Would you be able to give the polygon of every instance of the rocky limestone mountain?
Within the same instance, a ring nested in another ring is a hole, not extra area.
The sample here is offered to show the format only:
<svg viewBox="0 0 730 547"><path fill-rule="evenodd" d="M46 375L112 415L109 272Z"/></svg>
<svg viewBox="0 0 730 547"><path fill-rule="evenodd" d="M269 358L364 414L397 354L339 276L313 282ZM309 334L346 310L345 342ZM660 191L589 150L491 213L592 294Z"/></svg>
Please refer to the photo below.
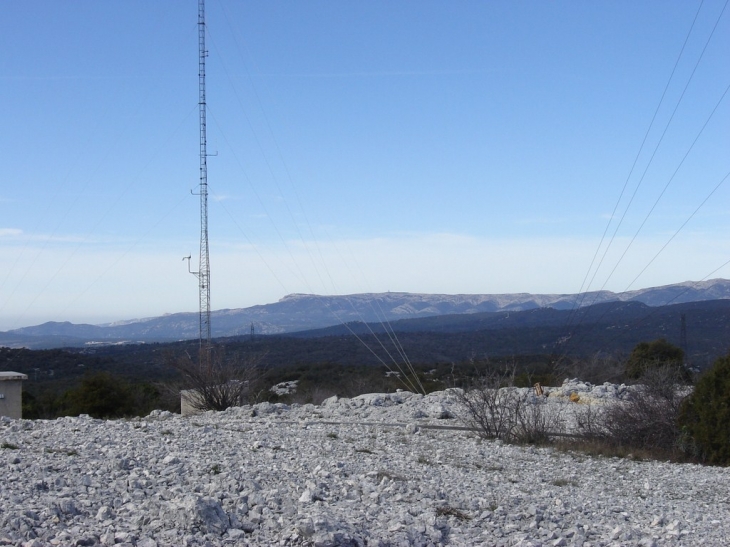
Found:
<svg viewBox="0 0 730 547"><path fill-rule="evenodd" d="M305 294L291 294L274 303L238 309L225 309L212 312L211 319L213 337L221 337L249 334L252 323L257 334L274 334L316 329L349 322L378 322L452 314L470 314L483 312L520 311L541 308L567 310L611 301L633 301L652 306L721 299L730 299L730 280L715 279L699 282L689 282L619 293L600 291L577 294L531 294L527 293L470 295L418 294L397 292L326 296ZM79 325L66 322L51 322L0 333L0 344L11 346L27 346L40 337L47 339L49 343L62 341L68 345L79 345L79 343L124 341L135 342L168 341L197 338L199 330L197 313L176 313L154 318L118 322L102 325Z"/></svg>

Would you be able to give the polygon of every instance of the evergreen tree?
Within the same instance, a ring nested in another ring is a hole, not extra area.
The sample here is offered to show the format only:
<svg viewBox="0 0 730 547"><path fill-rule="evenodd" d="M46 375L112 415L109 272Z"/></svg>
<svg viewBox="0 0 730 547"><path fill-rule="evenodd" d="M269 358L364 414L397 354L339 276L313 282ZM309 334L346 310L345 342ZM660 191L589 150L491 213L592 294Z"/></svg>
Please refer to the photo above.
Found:
<svg viewBox="0 0 730 547"><path fill-rule="evenodd" d="M680 416L680 423L691 437L703 458L711 464L726 465L730 464L730 355L716 360L712 367L698 381L693 392L684 402Z"/></svg>

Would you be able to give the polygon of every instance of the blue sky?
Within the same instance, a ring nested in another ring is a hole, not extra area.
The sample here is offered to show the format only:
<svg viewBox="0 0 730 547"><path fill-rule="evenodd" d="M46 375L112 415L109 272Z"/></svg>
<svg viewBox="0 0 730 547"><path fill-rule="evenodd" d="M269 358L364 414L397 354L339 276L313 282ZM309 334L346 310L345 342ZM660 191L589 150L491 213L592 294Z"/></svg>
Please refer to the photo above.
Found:
<svg viewBox="0 0 730 547"><path fill-rule="evenodd" d="M208 0L207 87L209 160L212 309L261 305L295 292L326 294L391 291L443 293L576 292L586 288L619 291L712 277L730 277L729 215L730 127L730 12L723 1L622 1L299 2ZM198 178L197 2L190 0L104 2L31 0L3 4L0 33L4 126L0 139L3 160L0 211L0 330L52 320L95 323L197 310L197 282L180 258L191 253L196 268L199 237L199 201L190 194Z"/></svg>

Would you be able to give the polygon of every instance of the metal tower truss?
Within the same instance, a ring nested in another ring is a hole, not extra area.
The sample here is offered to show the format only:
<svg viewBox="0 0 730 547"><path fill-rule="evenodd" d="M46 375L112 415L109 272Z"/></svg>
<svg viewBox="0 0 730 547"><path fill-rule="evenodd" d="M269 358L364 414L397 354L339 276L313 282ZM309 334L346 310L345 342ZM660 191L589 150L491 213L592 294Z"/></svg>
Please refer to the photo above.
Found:
<svg viewBox="0 0 730 547"><path fill-rule="evenodd" d="M198 278L199 286L199 311L201 359L209 359L211 346L210 303L210 271L208 233L208 198L207 165L206 102L205 79L205 69L207 53L205 42L206 27L205 22L205 0L198 0L199 76L199 140L200 176L198 192L200 199L200 244L199 271L195 272L191 271L189 265L189 271ZM190 257L186 257L189 263Z"/></svg>

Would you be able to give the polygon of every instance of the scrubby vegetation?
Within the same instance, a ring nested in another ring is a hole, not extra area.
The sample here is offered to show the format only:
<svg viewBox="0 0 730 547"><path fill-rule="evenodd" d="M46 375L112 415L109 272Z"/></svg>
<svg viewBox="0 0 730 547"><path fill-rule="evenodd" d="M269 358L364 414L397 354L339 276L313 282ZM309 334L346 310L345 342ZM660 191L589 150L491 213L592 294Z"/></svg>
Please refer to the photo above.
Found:
<svg viewBox="0 0 730 547"><path fill-rule="evenodd" d="M532 395L516 389L514 369L505 368L501 370L492 368L475 380L467 388L453 391L461 410L462 421L484 438L497 439L523 444L547 443L551 435L560 434L563 429L563 422L559 412L546 412L544 399Z"/></svg>
<svg viewBox="0 0 730 547"><path fill-rule="evenodd" d="M452 387L464 388L464 404L468 409L468 424L480 430L482 436L523 443L559 442L568 448L595 453L701 461L722 465L730 465L730 355L717 360L692 389L682 350L662 339L638 344L628 356L603 353L584 358L546 355L523 355L495 358L473 356L460 362L422 362L413 366L419 382L427 393ZM361 394L409 389L397 368L362 364L344 365L338 362L302 360L286 366L272 366L263 344L232 344L215 350L213 357L215 367L205 370L189 356L198 344L182 343L175 345L138 349L143 364L133 367L130 360L137 350L119 350L125 361L120 364L113 350L105 356L57 350L39 351L0 349L3 367L30 375L23 394L23 413L25 418L53 418L66 415L88 414L99 419L148 414L154 408L179 411L179 390L185 388L199 389L209 394L207 407L221 409L233 404L260 402L317 403L332 395L351 397ZM527 397L515 390L499 391L499 387L532 387L537 381L543 385L560 385L563 379L577 377L594 384L627 382L638 385L627 399L601 414L587 405L579 421L580 437L566 444L565 437L554 435L563 431L561 417L545 414L538 398ZM297 380L296 392L278 395L267 389L276 384ZM222 392L210 386L227 386Z"/></svg>
<svg viewBox="0 0 730 547"><path fill-rule="evenodd" d="M635 380L641 379L652 371L659 368L670 368L677 372L678 380L686 382L691 379L689 371L684 364L684 351L680 348L671 344L664 339L658 339L651 342L641 342L634 348L626 362L624 374L627 379Z"/></svg>
<svg viewBox="0 0 730 547"><path fill-rule="evenodd" d="M685 401L681 409L680 420L683 430L694 443L693 447L697 450L698 456L709 463L721 465L730 465L730 354L717 360L711 369L706 372L698 381L693 392Z"/></svg>
<svg viewBox="0 0 730 547"><path fill-rule="evenodd" d="M612 405L600 414L594 412L588 407L579 418L580 440L594 445L602 444L606 450L618 453L629 453L633 451L639 451L659 457L682 459L688 456L680 445L681 432L678 424L679 410L686 393L681 381L681 377L676 368L671 366L653 368L642 376L642 383L633 390L625 401Z"/></svg>
<svg viewBox="0 0 730 547"><path fill-rule="evenodd" d="M216 347L207 351L203 349L199 351L198 358L194 360L188 353L169 356L169 365L179 373L181 380L179 384L175 383L173 391L177 392L181 389L191 390L197 395L190 399L191 406L199 410L212 410L221 411L233 406L240 406L261 400L260 394L263 389L260 359L252 357L242 358L238 355L226 356L224 348Z"/></svg>
<svg viewBox="0 0 730 547"><path fill-rule="evenodd" d="M554 442L563 448L605 455L704 462L721 465L730 465L730 355L719 359L699 380L694 390L687 384L688 374L681 361L681 351L662 340L638 345L625 367L627 382L635 370L641 371L634 387L626 398L601 410L586 404L578 414L578 433L567 441L563 432L561 415L554 408L547 412L542 398L515 389L515 371L489 371L455 393L463 412L463 421L484 437L519 443Z"/></svg>
<svg viewBox="0 0 730 547"><path fill-rule="evenodd" d="M159 387L143 382L130 382L123 378L106 372L86 374L77 386L58 393L47 390L37 395L24 391L23 396L23 417L28 419L41 418L54 418L59 416L87 414L95 418L116 418L137 415L144 415L164 404Z"/></svg>

